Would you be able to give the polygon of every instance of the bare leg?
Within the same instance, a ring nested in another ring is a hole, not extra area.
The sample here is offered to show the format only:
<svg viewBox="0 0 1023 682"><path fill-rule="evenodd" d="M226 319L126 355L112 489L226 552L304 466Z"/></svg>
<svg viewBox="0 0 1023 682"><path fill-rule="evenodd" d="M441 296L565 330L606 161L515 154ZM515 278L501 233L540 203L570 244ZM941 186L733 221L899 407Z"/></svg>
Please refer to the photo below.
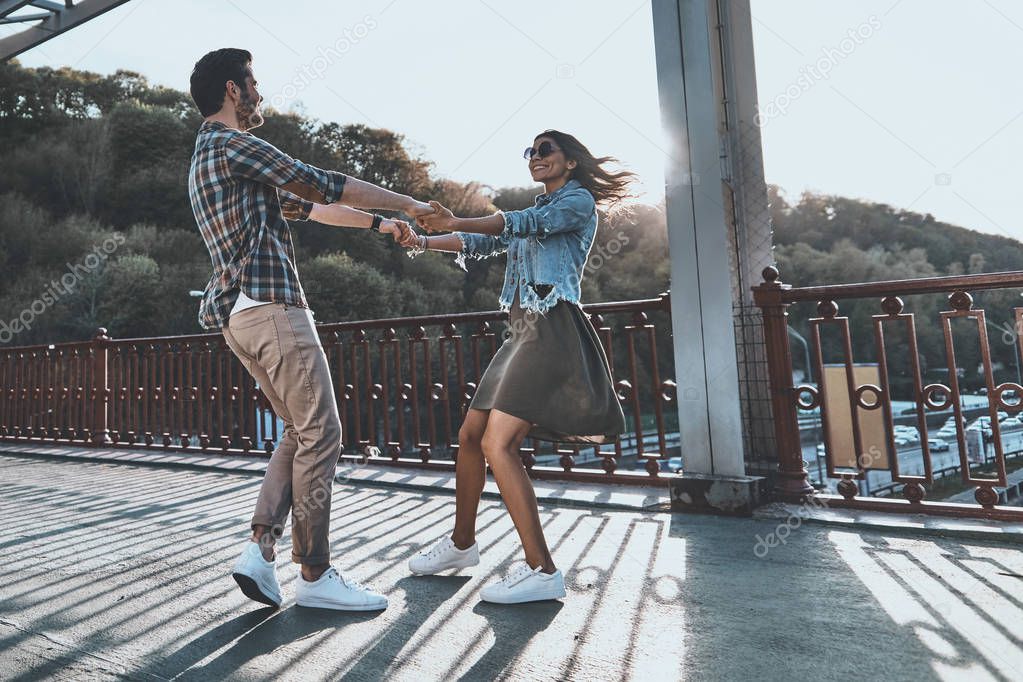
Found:
<svg viewBox="0 0 1023 682"><path fill-rule="evenodd" d="M303 579L310 582L314 582L329 568L329 564L323 564L311 565L302 563L301 566L301 575Z"/></svg>
<svg viewBox="0 0 1023 682"><path fill-rule="evenodd" d="M451 538L458 549L467 549L475 543L475 530L478 508L485 482L486 468L482 445L482 440L490 412L469 408L459 432L459 447L456 465L456 514L454 531Z"/></svg>
<svg viewBox="0 0 1023 682"><path fill-rule="evenodd" d="M274 561L276 557L275 549L275 538L272 533L270 526L262 525L253 525L253 532L252 541L258 544L264 559L268 561Z"/></svg>
<svg viewBox="0 0 1023 682"><path fill-rule="evenodd" d="M544 536L534 490L519 456L519 447L532 426L528 422L498 410L491 410L483 438L482 449L494 475L502 497L518 533L525 552L526 561L531 568L541 567L545 573L553 573L556 569Z"/></svg>

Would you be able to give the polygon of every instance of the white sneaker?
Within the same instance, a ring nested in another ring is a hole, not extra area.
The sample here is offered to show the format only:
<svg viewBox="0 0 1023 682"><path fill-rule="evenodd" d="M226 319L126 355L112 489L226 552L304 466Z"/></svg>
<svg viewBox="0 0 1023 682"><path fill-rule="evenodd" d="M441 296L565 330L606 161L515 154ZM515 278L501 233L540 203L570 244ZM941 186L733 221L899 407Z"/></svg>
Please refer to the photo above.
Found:
<svg viewBox="0 0 1023 682"><path fill-rule="evenodd" d="M424 550L408 561L409 570L415 575L432 575L450 569L470 567L479 564L480 560L478 543L474 543L471 547L463 550L457 548L450 537L445 537L428 550Z"/></svg>
<svg viewBox="0 0 1023 682"><path fill-rule="evenodd" d="M502 580L483 587L480 594L482 601L504 604L512 604L564 598L566 594L563 575L559 569L552 574L543 573L540 567L531 570L525 562L518 562Z"/></svg>
<svg viewBox="0 0 1023 682"><path fill-rule="evenodd" d="M345 578L334 567L329 567L316 581L310 582L300 576L297 582L296 593L296 603L301 606L350 611L368 611L385 609L388 604L388 599L353 580Z"/></svg>
<svg viewBox="0 0 1023 682"><path fill-rule="evenodd" d="M234 565L232 576L246 596L256 601L279 608L282 602L281 590L276 574L276 564L264 559L257 543L248 540L246 547Z"/></svg>

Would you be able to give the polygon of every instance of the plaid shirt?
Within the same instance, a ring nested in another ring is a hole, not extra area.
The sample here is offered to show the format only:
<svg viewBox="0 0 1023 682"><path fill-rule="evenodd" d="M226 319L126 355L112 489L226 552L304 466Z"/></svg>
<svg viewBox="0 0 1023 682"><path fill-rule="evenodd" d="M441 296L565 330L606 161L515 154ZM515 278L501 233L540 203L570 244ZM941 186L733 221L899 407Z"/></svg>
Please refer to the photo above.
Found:
<svg viewBox="0 0 1023 682"><path fill-rule="evenodd" d="M205 121L199 128L189 176L189 197L198 226L210 254L214 272L206 287L199 311L198 321L204 329L218 329L224 327L241 288L253 300L308 307L294 263L294 249L287 220L307 220L314 203L333 203L341 197L346 177L336 171L325 171L292 158L264 140L215 121Z"/></svg>

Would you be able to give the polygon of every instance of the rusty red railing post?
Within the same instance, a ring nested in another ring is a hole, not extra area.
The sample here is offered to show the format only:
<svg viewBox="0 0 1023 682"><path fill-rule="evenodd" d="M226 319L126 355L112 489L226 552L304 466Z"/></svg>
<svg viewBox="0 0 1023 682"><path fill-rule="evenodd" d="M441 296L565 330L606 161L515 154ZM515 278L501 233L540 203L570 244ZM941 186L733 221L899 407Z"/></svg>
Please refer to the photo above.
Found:
<svg viewBox="0 0 1023 682"><path fill-rule="evenodd" d="M778 468L774 494L780 501L801 502L815 491L809 482L802 455L794 388L792 381L792 362L788 336L787 321L789 304L782 294L791 286L778 281L779 273L775 267L769 266L763 270L764 283L753 287L755 304L761 309L763 322L773 418L778 458Z"/></svg>
<svg viewBox="0 0 1023 682"><path fill-rule="evenodd" d="M105 328L99 327L92 340L93 350L93 365L92 418L91 439L92 445L100 445L112 443L109 432L109 417L108 410L110 394L108 370L109 346L110 339Z"/></svg>

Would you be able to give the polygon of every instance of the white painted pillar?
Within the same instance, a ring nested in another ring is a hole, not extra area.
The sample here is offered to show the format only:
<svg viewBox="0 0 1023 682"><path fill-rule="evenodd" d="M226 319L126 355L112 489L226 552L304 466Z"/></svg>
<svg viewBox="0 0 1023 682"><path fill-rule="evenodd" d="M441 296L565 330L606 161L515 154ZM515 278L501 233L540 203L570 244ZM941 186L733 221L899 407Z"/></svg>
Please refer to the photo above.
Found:
<svg viewBox="0 0 1023 682"><path fill-rule="evenodd" d="M744 475L743 436L733 316L729 223L723 203L722 174L723 126L719 120L720 83L715 82L716 55L712 53L715 10L714 0L654 0L652 4L659 94L663 125L667 133L670 159L666 171L666 202L671 264L671 309L683 463L685 472L731 476Z"/></svg>

